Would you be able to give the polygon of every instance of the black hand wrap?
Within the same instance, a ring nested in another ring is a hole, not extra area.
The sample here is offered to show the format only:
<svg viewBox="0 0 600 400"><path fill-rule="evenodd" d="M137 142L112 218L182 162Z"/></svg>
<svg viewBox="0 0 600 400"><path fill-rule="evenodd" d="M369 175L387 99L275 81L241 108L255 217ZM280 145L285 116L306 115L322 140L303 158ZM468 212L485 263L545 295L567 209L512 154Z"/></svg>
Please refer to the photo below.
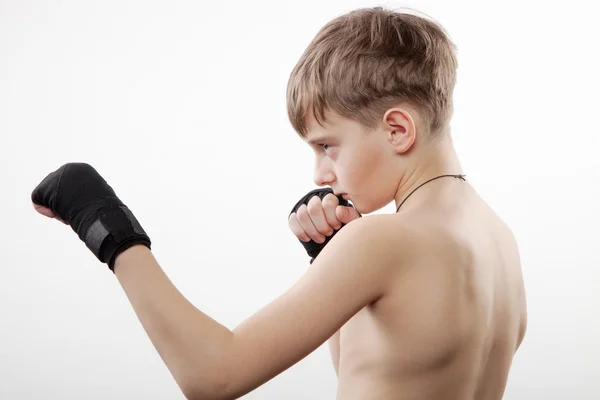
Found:
<svg viewBox="0 0 600 400"><path fill-rule="evenodd" d="M50 208L55 214L69 224L79 237L100 261L107 264L114 273L114 263L117 255L134 245L141 244L151 248L151 243L150 239L129 209L122 203L113 190L94 168L84 163L70 163L64 165L47 176L34 190L31 197L34 203Z"/></svg>
<svg viewBox="0 0 600 400"><path fill-rule="evenodd" d="M317 243L312 240L306 242L299 240L304 247L310 257L311 257L310 263L311 265L320 252L329 242L339 229L334 231L331 236L326 236L326 240L322 243ZM296 213L302 204L308 205L309 202L312 197L317 196L322 200L329 194L333 194L335 192L330 188L320 188L309 192L296 203L289 215ZM353 207L348 201L342 198L342 196L337 196L340 206ZM346 225L343 223L342 227Z"/></svg>

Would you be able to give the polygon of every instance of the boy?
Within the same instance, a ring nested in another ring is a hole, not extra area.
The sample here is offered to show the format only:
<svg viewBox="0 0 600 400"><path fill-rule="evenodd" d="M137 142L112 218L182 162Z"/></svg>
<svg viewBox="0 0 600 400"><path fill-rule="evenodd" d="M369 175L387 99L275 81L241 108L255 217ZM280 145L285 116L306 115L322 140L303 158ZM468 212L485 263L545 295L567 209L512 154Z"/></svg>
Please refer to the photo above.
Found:
<svg viewBox="0 0 600 400"><path fill-rule="evenodd" d="M332 189L309 194L297 204L289 218L290 228L309 249L313 262L303 277L288 291L231 331L192 306L167 278L150 251L150 240L137 220L98 173L88 164L67 164L44 178L31 197L38 212L69 224L92 251L113 270L156 349L188 399L230 399L242 396L295 364L328 340L338 379L338 399L502 399L512 358L523 338L526 326L525 296L517 245L511 231L466 182L449 133L456 65L454 47L440 26L426 19L377 8L355 10L330 22L318 33L291 74L288 90L288 107L291 124L315 152L315 183ZM393 201L397 206L396 214L360 216L379 209ZM342 206L350 199L356 208Z"/></svg>

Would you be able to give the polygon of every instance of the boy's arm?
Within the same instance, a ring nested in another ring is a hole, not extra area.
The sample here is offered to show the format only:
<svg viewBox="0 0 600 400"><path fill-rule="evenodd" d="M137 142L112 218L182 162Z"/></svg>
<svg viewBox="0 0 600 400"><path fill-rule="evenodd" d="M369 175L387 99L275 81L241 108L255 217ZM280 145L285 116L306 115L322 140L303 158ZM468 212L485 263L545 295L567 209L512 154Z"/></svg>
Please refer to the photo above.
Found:
<svg viewBox="0 0 600 400"><path fill-rule="evenodd" d="M239 325L232 332L191 305L171 283L147 248L138 245L123 253L116 259L115 272L146 332L187 398L216 399L237 398L261 385L306 357L340 329L342 325L361 309L379 298L386 292L392 274L397 273L397 248L398 232L392 233L381 220L382 216L371 216L354 221L336 234L299 281L286 292Z"/></svg>

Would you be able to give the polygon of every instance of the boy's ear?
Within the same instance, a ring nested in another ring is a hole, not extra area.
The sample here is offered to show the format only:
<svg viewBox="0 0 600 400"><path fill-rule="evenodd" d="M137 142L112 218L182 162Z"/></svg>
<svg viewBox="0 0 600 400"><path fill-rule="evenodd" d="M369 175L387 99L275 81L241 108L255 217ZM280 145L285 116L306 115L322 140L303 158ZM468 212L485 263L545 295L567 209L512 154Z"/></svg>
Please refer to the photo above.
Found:
<svg viewBox="0 0 600 400"><path fill-rule="evenodd" d="M416 136L416 125L414 120L408 110L401 108L391 108L384 114L383 121L383 127L386 133L389 143L393 145L398 153L399 154L404 154L413 146Z"/></svg>

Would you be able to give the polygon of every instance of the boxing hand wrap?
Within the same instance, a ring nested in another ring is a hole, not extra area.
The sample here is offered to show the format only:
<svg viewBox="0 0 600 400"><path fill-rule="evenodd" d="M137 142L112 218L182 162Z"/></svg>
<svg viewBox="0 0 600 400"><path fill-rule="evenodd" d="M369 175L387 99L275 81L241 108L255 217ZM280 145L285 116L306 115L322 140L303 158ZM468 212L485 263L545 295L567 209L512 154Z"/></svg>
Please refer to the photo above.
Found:
<svg viewBox="0 0 600 400"><path fill-rule="evenodd" d="M51 209L56 215L69 224L78 236L101 262L106 263L114 273L114 263L117 255L134 245L141 244L151 249L151 243L150 239L130 210L121 201L116 195L114 191L92 166L84 163L68 163L48 175L33 191L31 197L34 203Z"/></svg>
<svg viewBox="0 0 600 400"><path fill-rule="evenodd" d="M321 251L329 242L334 235L340 230L335 230L331 236L326 236L324 243L318 243L312 240L306 242L299 240L304 247L306 251L311 258L310 263L311 264ZM302 204L308 205L309 202L312 197L317 196L322 200L324 199L326 195L335 193L331 188L319 188L311 191L301 198L293 208L289 215L296 213ZM337 196L340 206L353 207L348 201L342 198L342 196ZM342 227L346 225L343 223Z"/></svg>

